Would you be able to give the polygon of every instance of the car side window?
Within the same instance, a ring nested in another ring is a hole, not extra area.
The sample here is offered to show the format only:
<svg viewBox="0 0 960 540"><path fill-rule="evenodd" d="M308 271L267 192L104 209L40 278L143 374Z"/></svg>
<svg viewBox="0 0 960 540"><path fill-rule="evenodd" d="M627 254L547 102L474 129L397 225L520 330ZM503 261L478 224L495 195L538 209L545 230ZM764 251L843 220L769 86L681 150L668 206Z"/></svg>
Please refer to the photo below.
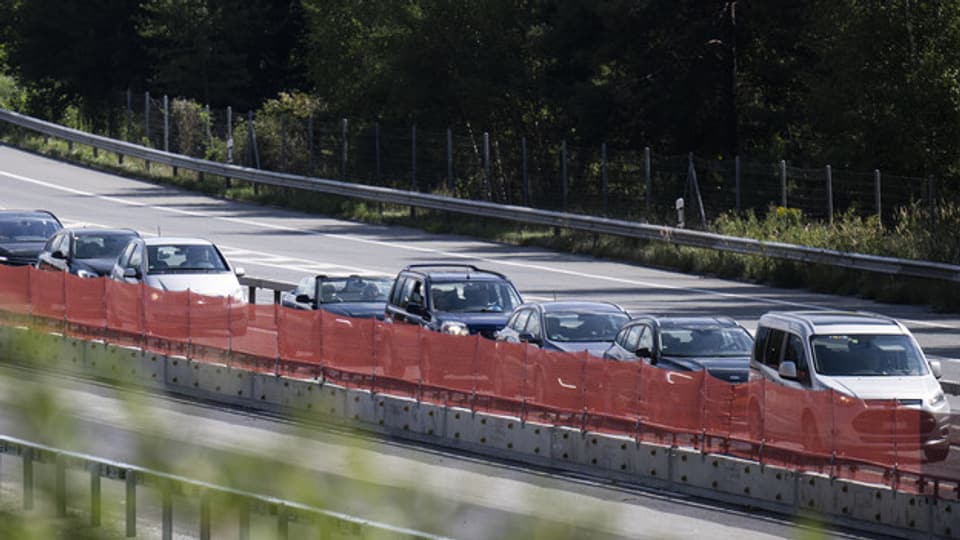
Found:
<svg viewBox="0 0 960 540"><path fill-rule="evenodd" d="M779 368L783 347L785 332L781 330L774 329L770 329L769 334L766 340L763 352L763 363L775 370Z"/></svg>
<svg viewBox="0 0 960 540"><path fill-rule="evenodd" d="M53 246L59 241L60 235L58 234L48 239L44 247L44 251L52 252L54 250Z"/></svg>
<svg viewBox="0 0 960 540"><path fill-rule="evenodd" d="M424 305L423 286L423 282L419 280L411 280L411 285L409 294L407 297L405 304L414 303L422 306Z"/></svg>
<svg viewBox="0 0 960 540"><path fill-rule="evenodd" d="M135 268L139 268L141 266L143 257L143 248L141 244L136 244L133 249L127 267Z"/></svg>
<svg viewBox="0 0 960 540"><path fill-rule="evenodd" d="M399 277L396 281L389 300L391 305L401 305L405 293L404 291L409 282L409 279L405 277Z"/></svg>
<svg viewBox="0 0 960 540"><path fill-rule="evenodd" d="M787 341L783 357L783 361L793 361L796 365L798 380L808 385L810 381L809 367L801 338L793 334L787 334Z"/></svg>
<svg viewBox="0 0 960 540"><path fill-rule="evenodd" d="M523 330L526 324L530 314L530 310L520 310L511 317L511 320L508 324L509 327L519 333L523 332Z"/></svg>
<svg viewBox="0 0 960 540"><path fill-rule="evenodd" d="M121 267L129 267L128 262L132 252L137 243L131 242L124 248L118 260Z"/></svg>
<svg viewBox="0 0 960 540"><path fill-rule="evenodd" d="M525 333L530 334L536 336L540 336L542 327L539 313L531 311L531 314L528 319L525 330Z"/></svg>
<svg viewBox="0 0 960 540"><path fill-rule="evenodd" d="M315 277L309 276L302 279L298 284L294 292L295 295L305 294L312 298L314 294L315 282Z"/></svg>
<svg viewBox="0 0 960 540"><path fill-rule="evenodd" d="M767 327L758 327L755 338L752 356L754 360L760 363L764 363L764 353L770 329Z"/></svg>
<svg viewBox="0 0 960 540"><path fill-rule="evenodd" d="M629 351L633 352L637 351L640 335L643 329L643 325L638 325L630 328L624 342L624 348Z"/></svg>
<svg viewBox="0 0 960 540"><path fill-rule="evenodd" d="M653 332L651 328L646 326L642 326L641 334L640 334L637 347L635 350L645 348L650 351L653 351Z"/></svg>
<svg viewBox="0 0 960 540"><path fill-rule="evenodd" d="M626 338L629 332L630 328L628 327L626 328L622 328L617 334L614 340L615 344L625 349Z"/></svg>

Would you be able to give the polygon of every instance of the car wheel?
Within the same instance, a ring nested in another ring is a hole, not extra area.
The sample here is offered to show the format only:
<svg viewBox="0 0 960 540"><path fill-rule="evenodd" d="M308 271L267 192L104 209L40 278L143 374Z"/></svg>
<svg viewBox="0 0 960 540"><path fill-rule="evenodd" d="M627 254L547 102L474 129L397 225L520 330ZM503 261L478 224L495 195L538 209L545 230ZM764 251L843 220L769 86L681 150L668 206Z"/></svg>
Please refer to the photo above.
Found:
<svg viewBox="0 0 960 540"><path fill-rule="evenodd" d="M940 447L924 448L924 457L926 462L940 462L945 460L949 457L950 449L949 445L939 446Z"/></svg>

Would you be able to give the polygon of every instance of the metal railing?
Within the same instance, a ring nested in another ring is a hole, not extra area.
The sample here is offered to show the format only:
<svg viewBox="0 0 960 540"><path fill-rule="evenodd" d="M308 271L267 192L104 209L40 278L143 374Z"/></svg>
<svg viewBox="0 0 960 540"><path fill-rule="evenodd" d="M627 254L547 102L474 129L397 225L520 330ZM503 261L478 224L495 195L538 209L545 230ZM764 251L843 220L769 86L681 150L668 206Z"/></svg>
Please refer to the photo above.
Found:
<svg viewBox="0 0 960 540"><path fill-rule="evenodd" d="M0 109L0 121L64 140L176 168L261 184L303 190L377 202L493 218L527 224L550 226L585 232L709 249L726 252L825 265L892 275L960 282L960 266L941 263L845 252L835 250L721 235L678 228L480 201L465 200L442 196L254 169L183 156L99 136Z"/></svg>
<svg viewBox="0 0 960 540"><path fill-rule="evenodd" d="M91 527L101 527L103 522L102 479L125 483L125 535L134 538L137 534L137 490L141 487L153 488L161 492L161 522L162 539L173 538L173 494L195 497L199 503L200 522L197 537L203 540L211 539L211 508L216 501L227 502L237 513L239 538L250 538L251 525L250 514L254 513L276 517L278 539L289 538L289 523L299 523L322 529L343 531L348 530L351 536L361 538L375 537L437 539L441 537L422 532L362 519L341 513L319 509L277 498L255 494L101 458L56 448L7 436L0 436L0 453L19 457L22 462L22 505L24 511L33 511L35 504L35 465L40 464L53 465L54 476L52 499L54 511L57 518L67 517L67 499L70 492L67 485L67 469L89 472L90 478L89 514Z"/></svg>

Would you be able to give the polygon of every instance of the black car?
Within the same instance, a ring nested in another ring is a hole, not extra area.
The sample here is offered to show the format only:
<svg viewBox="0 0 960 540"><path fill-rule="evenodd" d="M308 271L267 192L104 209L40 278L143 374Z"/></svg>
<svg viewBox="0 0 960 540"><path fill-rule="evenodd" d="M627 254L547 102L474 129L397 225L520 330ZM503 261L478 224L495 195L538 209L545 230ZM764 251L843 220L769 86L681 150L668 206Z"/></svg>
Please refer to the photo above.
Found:
<svg viewBox="0 0 960 540"><path fill-rule="evenodd" d="M754 340L747 330L729 317L683 317L646 315L635 318L619 330L613 344L603 353L604 358L623 361L644 361L661 368L679 371L693 371L705 369L710 375L732 383L746 382L748 378L750 357Z"/></svg>
<svg viewBox="0 0 960 540"><path fill-rule="evenodd" d="M491 339L503 327L514 308L522 304L521 296L511 281L503 274L463 264L418 264L407 266L399 273L389 296L385 311L385 321L421 325L432 330L454 335L480 334Z"/></svg>
<svg viewBox="0 0 960 540"><path fill-rule="evenodd" d="M0 264L20 266L35 265L39 254L43 248L46 241L54 234L63 228L61 223L53 213L43 210L26 211L22 210L0 210Z"/></svg>
<svg viewBox="0 0 960 540"><path fill-rule="evenodd" d="M630 318L629 314L618 305L607 302L577 301L530 302L517 307L504 328L497 333L497 341L524 342L536 345L546 350L572 352L585 351L600 357L613 341L619 330Z"/></svg>
<svg viewBox="0 0 960 540"><path fill-rule="evenodd" d="M139 237L139 233L131 229L79 228L65 228L56 233L46 243L38 258L36 267L43 270L63 271L85 278L108 276L120 253L131 238Z"/></svg>
<svg viewBox="0 0 960 540"><path fill-rule="evenodd" d="M281 305L295 309L308 310L318 309L354 318L369 318L373 317L383 320L386 301L393 282L393 278L383 277L367 277L355 275L347 276L334 276L318 275L304 277L292 291L284 292L281 296Z"/></svg>

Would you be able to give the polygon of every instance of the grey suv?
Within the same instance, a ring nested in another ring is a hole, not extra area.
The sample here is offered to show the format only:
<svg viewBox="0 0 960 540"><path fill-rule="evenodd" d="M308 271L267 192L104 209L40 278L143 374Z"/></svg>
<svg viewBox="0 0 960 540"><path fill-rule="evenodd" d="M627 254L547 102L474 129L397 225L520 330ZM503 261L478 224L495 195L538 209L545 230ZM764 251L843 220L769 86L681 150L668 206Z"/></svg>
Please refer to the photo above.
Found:
<svg viewBox="0 0 960 540"><path fill-rule="evenodd" d="M417 264L408 266L399 272L389 295L385 310L385 322L417 324L432 330L454 335L478 334L494 340L497 331L503 328L513 309L523 301L512 282L503 274L463 264Z"/></svg>

